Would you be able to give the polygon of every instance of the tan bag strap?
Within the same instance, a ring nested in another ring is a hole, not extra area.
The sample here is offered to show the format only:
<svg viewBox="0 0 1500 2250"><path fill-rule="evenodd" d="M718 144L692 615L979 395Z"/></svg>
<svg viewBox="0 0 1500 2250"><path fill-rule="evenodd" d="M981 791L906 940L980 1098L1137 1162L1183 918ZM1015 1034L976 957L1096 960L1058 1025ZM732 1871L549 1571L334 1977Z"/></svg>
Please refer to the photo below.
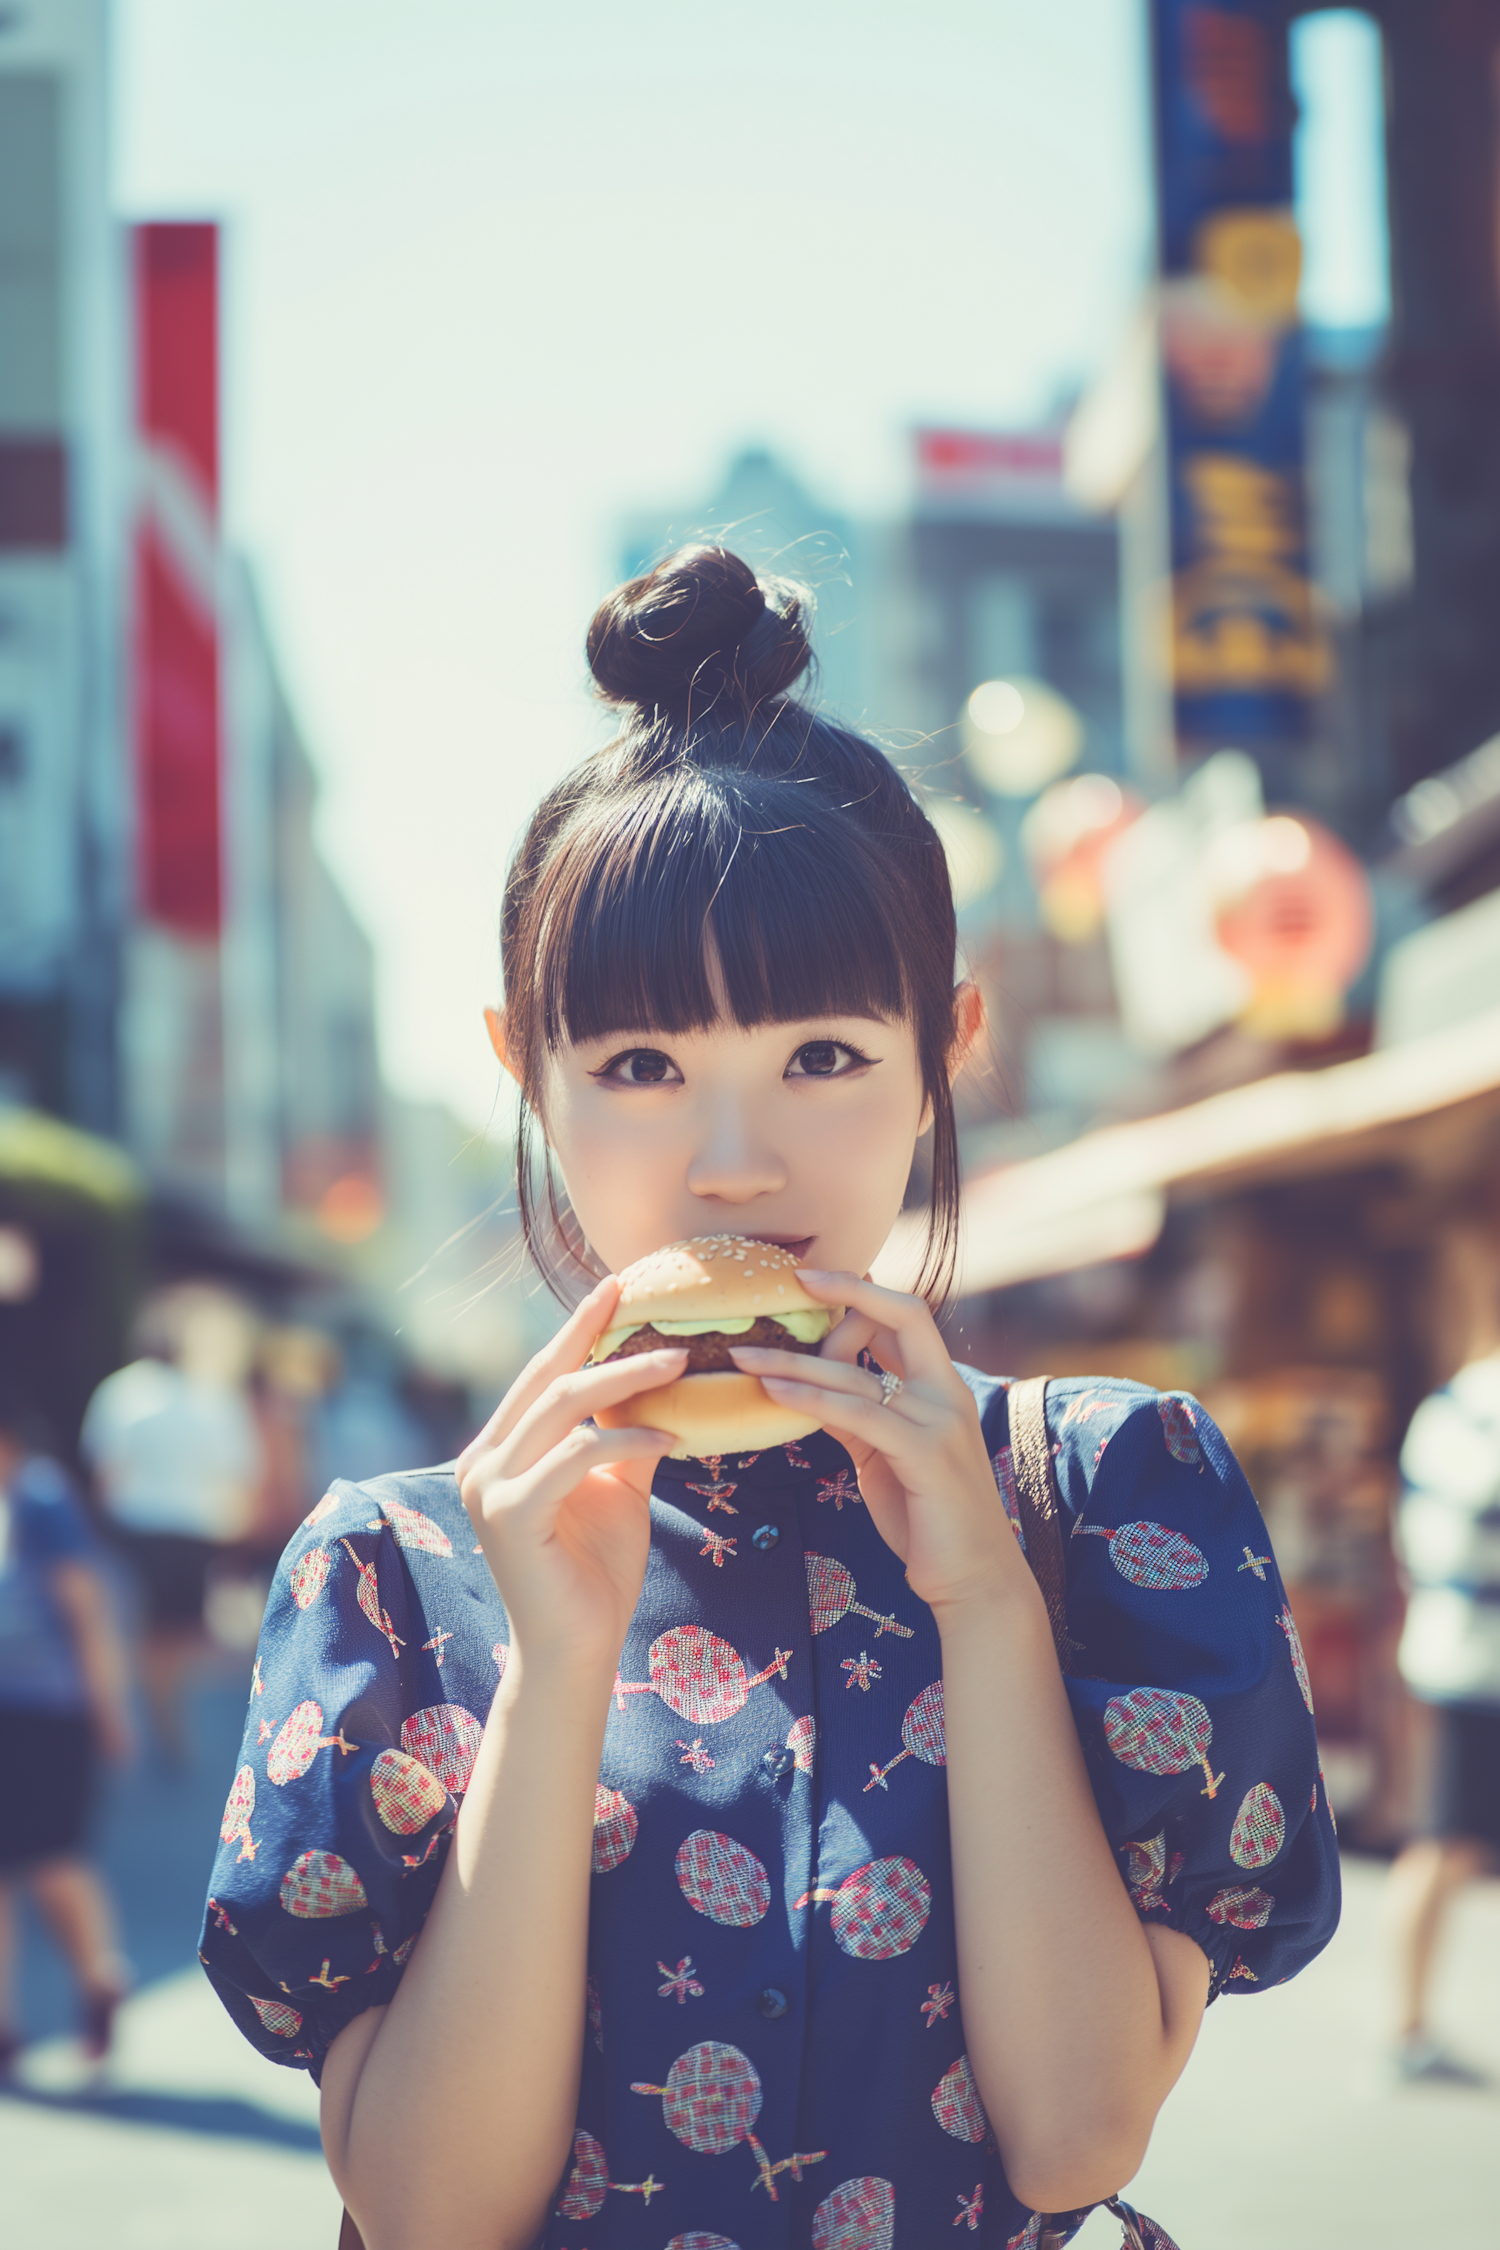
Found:
<svg viewBox="0 0 1500 2250"><path fill-rule="evenodd" d="M1043 1596L1060 1668L1065 1675L1077 1677L1079 1649L1068 1632L1066 1609L1066 1572L1062 1526L1062 1508L1045 1412L1048 1377L1037 1377L1013 1383L1008 1390L1009 1427L1012 1459L1027 1560Z"/></svg>

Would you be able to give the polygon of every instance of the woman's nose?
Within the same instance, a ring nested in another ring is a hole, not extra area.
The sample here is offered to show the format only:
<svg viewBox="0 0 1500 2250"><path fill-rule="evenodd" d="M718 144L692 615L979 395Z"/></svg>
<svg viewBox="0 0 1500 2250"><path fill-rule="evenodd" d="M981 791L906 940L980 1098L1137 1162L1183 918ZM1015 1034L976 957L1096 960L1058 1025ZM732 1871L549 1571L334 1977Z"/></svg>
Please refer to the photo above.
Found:
<svg viewBox="0 0 1500 2250"><path fill-rule="evenodd" d="M736 1103L725 1103L705 1123L705 1129L688 1168L688 1187L700 1197L741 1204L784 1187L788 1177L786 1163L773 1146L754 1130L753 1124Z"/></svg>

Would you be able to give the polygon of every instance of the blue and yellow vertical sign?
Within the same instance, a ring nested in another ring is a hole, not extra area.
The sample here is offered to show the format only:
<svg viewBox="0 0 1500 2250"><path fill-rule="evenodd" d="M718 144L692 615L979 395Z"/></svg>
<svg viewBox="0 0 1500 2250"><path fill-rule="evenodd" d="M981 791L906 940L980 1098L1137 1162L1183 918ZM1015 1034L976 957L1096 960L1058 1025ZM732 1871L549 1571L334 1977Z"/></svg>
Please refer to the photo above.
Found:
<svg viewBox="0 0 1500 2250"><path fill-rule="evenodd" d="M1298 312L1301 254L1292 204L1292 103L1287 75L1286 14L1279 0L1153 0L1155 107L1161 276L1160 317L1171 513L1171 667L1179 751L1189 757L1229 744L1249 750L1279 781L1287 761L1312 733L1316 703L1330 679L1331 656L1310 581L1305 520L1303 411L1305 364Z"/></svg>

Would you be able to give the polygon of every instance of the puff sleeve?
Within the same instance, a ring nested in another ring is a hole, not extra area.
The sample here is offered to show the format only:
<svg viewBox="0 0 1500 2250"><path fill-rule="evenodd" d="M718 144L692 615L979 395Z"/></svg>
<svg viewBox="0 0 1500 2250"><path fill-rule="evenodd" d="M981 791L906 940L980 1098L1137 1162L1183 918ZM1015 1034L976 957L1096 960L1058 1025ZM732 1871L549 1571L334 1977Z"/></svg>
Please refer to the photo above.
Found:
<svg viewBox="0 0 1500 2250"><path fill-rule="evenodd" d="M239 2028L270 2060L309 2068L317 2079L330 2042L359 2012L390 2000L430 1907L508 1645L504 1612L450 1474L435 1472L334 1485L290 1541L272 1584L257 1654L240 1757L222 1819L199 1952L208 1977Z"/></svg>
<svg viewBox="0 0 1500 2250"><path fill-rule="evenodd" d="M1062 1380L1047 1388L1047 1417L1063 1511L1068 1623L1078 1676L1066 1682L1103 1824L1140 1917L1183 1931L1199 1944L1211 1963L1210 1994L1253 1991L1286 1980L1320 1952L1337 1926L1340 1894L1337 1845L1316 1743L1310 1685L1296 1627L1258 1508L1241 1469L1218 1429L1196 1400L1127 1383ZM999 1397L983 1411L997 1478L1015 1522L1007 1419Z"/></svg>

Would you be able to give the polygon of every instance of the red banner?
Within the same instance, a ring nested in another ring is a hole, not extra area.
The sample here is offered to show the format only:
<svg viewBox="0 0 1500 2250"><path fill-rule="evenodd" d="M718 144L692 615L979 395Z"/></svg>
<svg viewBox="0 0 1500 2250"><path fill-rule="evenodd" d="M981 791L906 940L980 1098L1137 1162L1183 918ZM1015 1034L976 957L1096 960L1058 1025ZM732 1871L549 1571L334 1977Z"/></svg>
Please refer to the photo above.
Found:
<svg viewBox="0 0 1500 2250"><path fill-rule="evenodd" d="M220 650L217 607L219 460L218 397L218 235L213 224L161 223L139 226L134 233L137 440L142 500L134 541L133 693L141 908L148 917L186 936L217 937L222 918Z"/></svg>

